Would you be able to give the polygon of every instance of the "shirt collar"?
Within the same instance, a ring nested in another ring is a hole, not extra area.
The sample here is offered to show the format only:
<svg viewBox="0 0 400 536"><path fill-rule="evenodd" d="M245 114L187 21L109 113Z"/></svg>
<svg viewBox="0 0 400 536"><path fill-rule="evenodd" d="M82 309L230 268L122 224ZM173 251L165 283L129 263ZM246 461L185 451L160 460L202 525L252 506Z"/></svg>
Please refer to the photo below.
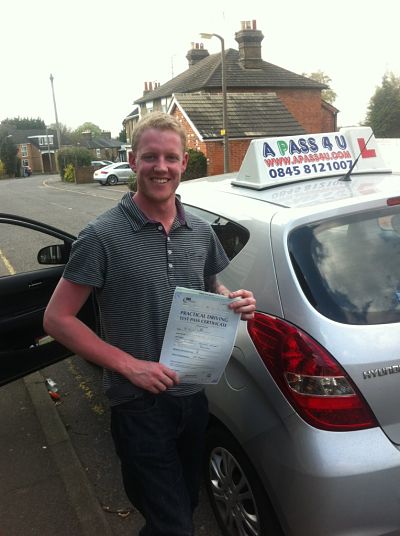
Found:
<svg viewBox="0 0 400 536"><path fill-rule="evenodd" d="M129 219L135 232L138 231L149 223L155 223L155 221L149 220L133 200L133 196L131 192L128 192L120 199L119 206L122 211ZM175 200L177 211L177 215L176 219L181 226L185 225L191 229L192 225L178 196L176 196Z"/></svg>

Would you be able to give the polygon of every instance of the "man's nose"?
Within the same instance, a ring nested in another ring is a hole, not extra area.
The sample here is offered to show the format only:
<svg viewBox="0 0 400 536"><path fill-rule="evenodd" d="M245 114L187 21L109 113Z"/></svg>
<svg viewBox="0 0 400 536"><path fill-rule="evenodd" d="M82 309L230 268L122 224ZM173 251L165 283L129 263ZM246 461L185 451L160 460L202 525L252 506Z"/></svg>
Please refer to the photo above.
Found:
<svg viewBox="0 0 400 536"><path fill-rule="evenodd" d="M154 169L156 171L164 171L168 169L167 163L165 158L161 157L160 157L155 164Z"/></svg>

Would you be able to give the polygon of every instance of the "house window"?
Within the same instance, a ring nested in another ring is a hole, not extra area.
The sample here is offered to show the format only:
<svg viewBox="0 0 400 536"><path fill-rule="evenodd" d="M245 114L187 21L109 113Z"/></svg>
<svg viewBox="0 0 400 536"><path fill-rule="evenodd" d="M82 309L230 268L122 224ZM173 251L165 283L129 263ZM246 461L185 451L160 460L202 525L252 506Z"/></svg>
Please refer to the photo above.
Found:
<svg viewBox="0 0 400 536"><path fill-rule="evenodd" d="M101 149L97 148L96 150L96 154L97 158L100 158L101 156Z"/></svg>
<svg viewBox="0 0 400 536"><path fill-rule="evenodd" d="M149 101L147 102L146 103L146 109L148 113L152 112L153 110L153 101Z"/></svg>
<svg viewBox="0 0 400 536"><path fill-rule="evenodd" d="M23 159L22 162L22 166L26 167L29 166L29 163L28 159Z"/></svg>
<svg viewBox="0 0 400 536"><path fill-rule="evenodd" d="M48 135L44 136L40 136L39 139L39 144L40 146L44 146L53 145L53 140L54 136L52 135Z"/></svg>
<svg viewBox="0 0 400 536"><path fill-rule="evenodd" d="M28 155L27 146L26 144L22 144L21 147L21 155L22 157L26 157Z"/></svg>
<svg viewBox="0 0 400 536"><path fill-rule="evenodd" d="M162 98L161 101L161 106L162 112L166 113L167 112L167 108L168 106L167 100L166 98Z"/></svg>

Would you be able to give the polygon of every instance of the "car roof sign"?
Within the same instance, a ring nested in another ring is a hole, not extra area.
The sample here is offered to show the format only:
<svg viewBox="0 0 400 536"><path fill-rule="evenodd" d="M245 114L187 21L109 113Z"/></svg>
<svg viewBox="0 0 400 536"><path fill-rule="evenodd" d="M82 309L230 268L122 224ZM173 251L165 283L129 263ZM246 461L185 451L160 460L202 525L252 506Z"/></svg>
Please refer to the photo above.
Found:
<svg viewBox="0 0 400 536"><path fill-rule="evenodd" d="M251 141L238 173L232 184L255 189L263 189L277 185L322 177L344 175L349 171L355 160L360 156L352 172L353 174L362 173L390 172L382 158L379 147L370 127L348 127L336 132L309 134L281 137L256 139Z"/></svg>

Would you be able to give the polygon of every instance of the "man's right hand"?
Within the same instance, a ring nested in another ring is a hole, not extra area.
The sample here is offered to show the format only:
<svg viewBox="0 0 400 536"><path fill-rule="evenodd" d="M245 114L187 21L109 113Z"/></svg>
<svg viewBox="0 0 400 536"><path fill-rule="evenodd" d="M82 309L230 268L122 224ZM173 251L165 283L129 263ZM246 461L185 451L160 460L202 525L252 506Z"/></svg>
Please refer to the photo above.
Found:
<svg viewBox="0 0 400 536"><path fill-rule="evenodd" d="M179 383L179 379L178 374L159 362L155 362L140 360L132 357L131 359L127 360L125 369L122 373L129 381L135 385L152 393L157 394L163 392L170 387Z"/></svg>
<svg viewBox="0 0 400 536"><path fill-rule="evenodd" d="M133 384L152 393L160 393L180 382L176 373L164 365L157 362L151 362L137 359L104 341L86 325L81 322L76 316L92 291L92 287L72 283L62 277L50 301L45 314L45 331L76 354L105 368L118 372L123 375Z"/></svg>

